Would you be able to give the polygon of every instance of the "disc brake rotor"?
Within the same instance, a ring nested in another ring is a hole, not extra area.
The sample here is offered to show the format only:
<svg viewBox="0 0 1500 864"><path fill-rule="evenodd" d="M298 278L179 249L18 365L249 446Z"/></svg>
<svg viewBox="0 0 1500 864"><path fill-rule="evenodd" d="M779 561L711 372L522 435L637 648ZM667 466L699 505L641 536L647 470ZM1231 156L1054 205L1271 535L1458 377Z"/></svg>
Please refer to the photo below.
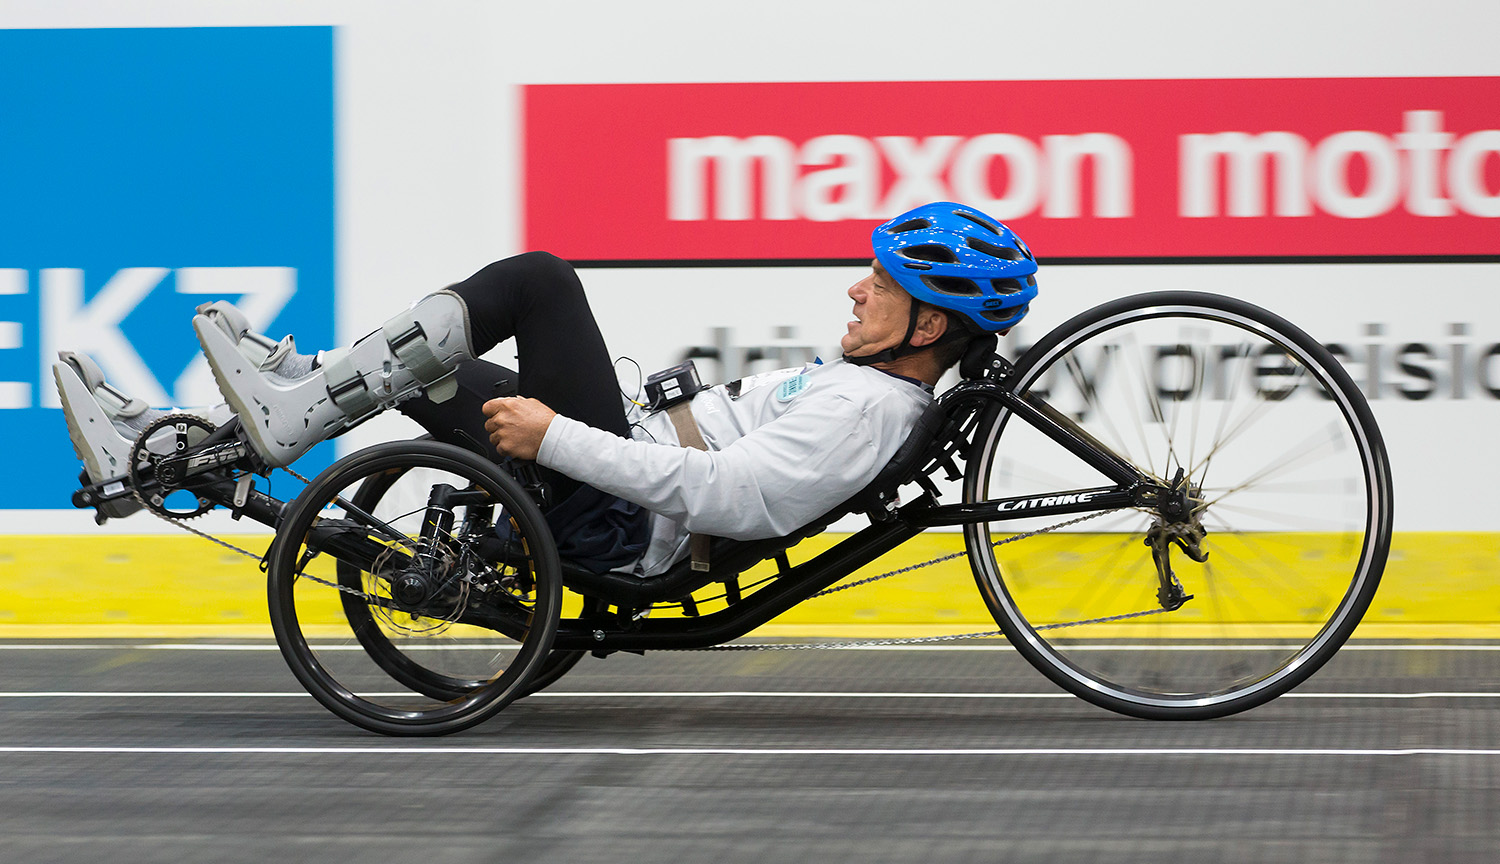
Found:
<svg viewBox="0 0 1500 864"><path fill-rule="evenodd" d="M416 608L411 608L394 599L390 581L398 575L392 565L398 546L391 546L379 556L364 576L365 597L378 602L371 603L372 612L381 622L394 631L416 635L437 635L448 629L464 613L469 595L468 581L453 576L452 571L456 563L454 553L444 544L440 554L441 559L440 570L447 577L440 580L441 593L428 598Z"/></svg>

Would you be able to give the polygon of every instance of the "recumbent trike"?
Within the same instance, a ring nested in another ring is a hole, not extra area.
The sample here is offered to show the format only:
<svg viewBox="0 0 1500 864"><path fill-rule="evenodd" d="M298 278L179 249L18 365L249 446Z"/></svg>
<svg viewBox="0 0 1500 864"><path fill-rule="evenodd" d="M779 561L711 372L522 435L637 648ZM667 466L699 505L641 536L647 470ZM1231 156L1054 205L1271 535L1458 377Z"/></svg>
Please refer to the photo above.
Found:
<svg viewBox="0 0 1500 864"><path fill-rule="evenodd" d="M271 619L280 650L299 680L328 710L365 729L396 735L437 735L466 729L555 681L585 655L722 646L826 590L928 527L961 526L972 569L986 606L1017 651L1055 683L1094 704L1140 718L1199 719L1223 716L1262 704L1306 679L1337 651L1359 622L1376 590L1391 542L1392 492L1385 448L1366 401L1331 353L1293 325L1251 304L1210 294L1167 292L1123 298L1086 311L1049 333L1012 364L994 353L994 337L970 351L960 366L962 381L935 400L892 460L859 495L790 536L754 541L714 540L706 573L684 561L657 577L591 573L560 560L525 465L496 463L479 450L425 440L378 444L337 460L288 503L254 489L257 463L230 423L216 429L196 417L164 417L138 439L127 477L83 487L73 498L83 508L131 494L172 522L221 505L277 530L265 559ZM870 525L808 560L792 564L792 547L849 513L868 515ZM1039 552L1010 541L1054 531Z"/></svg>

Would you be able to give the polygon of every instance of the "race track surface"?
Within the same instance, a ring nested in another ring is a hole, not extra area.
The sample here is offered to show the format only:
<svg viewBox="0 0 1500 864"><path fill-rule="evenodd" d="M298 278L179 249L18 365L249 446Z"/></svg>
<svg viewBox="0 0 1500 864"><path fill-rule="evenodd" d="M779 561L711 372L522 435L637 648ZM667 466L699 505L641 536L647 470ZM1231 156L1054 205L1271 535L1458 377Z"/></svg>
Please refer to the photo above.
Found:
<svg viewBox="0 0 1500 864"><path fill-rule="evenodd" d="M349 727L302 693L271 643L73 642L0 643L0 837L4 860L22 862L580 862L808 862L1248 861L1491 862L1500 852L1500 643L1353 643L1297 692L1238 717L1198 723L1159 723L1117 717L1060 692L1002 644L622 656L586 660L550 690L517 703L475 730L442 739L387 739Z"/></svg>

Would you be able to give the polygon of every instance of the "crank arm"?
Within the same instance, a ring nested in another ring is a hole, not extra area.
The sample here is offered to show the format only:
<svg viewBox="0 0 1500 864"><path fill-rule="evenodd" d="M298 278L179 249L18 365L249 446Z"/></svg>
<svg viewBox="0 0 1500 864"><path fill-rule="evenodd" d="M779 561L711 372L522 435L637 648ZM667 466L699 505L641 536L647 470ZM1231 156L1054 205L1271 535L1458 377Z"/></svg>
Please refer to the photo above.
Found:
<svg viewBox="0 0 1500 864"><path fill-rule="evenodd" d="M243 461L249 453L247 446L239 440L215 445L189 455L165 459L156 468L156 476L159 482L173 486L179 486L186 482L187 478Z"/></svg>

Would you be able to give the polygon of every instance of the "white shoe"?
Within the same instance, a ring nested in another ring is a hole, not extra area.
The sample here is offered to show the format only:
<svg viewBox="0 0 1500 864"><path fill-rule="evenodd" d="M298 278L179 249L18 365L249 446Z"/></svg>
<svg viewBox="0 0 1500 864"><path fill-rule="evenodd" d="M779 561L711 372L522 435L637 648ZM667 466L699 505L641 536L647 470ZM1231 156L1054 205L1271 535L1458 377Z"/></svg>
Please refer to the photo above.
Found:
<svg viewBox="0 0 1500 864"><path fill-rule="evenodd" d="M129 396L106 382L99 366L88 356L72 352L61 352L52 369L74 451L83 465L90 484L114 479L124 483L129 467L129 455L140 433L157 419L170 413L193 413L219 425L229 418L228 406L172 412L149 408L144 401ZM141 505L133 499L125 498L100 505L99 511L110 518L120 518L138 511Z"/></svg>
<svg viewBox="0 0 1500 864"><path fill-rule="evenodd" d="M314 445L401 401L426 393L435 403L445 401L457 391L452 371L458 363L473 358L465 304L455 293L444 291L429 296L349 348L319 354L318 369L286 375L287 358L300 358L290 336L278 342L249 331L239 310L224 302L200 306L193 322L201 347L221 392L240 420L248 443L270 467L286 467Z"/></svg>

